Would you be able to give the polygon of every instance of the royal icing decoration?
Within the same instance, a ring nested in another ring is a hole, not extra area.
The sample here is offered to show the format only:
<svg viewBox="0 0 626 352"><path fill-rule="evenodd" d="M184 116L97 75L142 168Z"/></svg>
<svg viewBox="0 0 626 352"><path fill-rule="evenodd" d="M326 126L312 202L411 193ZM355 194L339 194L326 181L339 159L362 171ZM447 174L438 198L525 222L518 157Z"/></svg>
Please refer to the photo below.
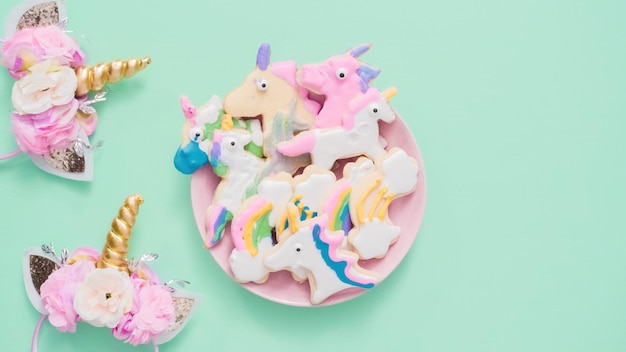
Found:
<svg viewBox="0 0 626 352"><path fill-rule="evenodd" d="M121 60L87 66L85 55L80 48L77 41L68 35L65 29L67 22L64 1L25 0L8 16L2 47L2 63L15 81L11 93L14 110L11 114L12 128L19 150L0 156L0 160L8 159L26 152L36 165L45 171L65 178L87 181L91 180L93 173L92 147L88 138L96 129L98 117L93 104L106 100L105 85L129 77L142 70L151 62L150 58Z"/></svg>
<svg viewBox="0 0 626 352"><path fill-rule="evenodd" d="M127 259L128 245L139 208L144 199L138 195L130 195L113 220L110 231L106 234L106 242L101 252L89 247L78 248L71 254L64 248L58 256L52 244L25 250L23 266L24 282L29 299L35 308L42 314L34 333L32 351L37 351L39 329L46 319L60 332L77 332L77 323L81 321L97 327L108 327L117 339L135 345L151 343L158 352L158 346L170 340L180 332L199 303L201 296L176 288L175 284L182 286L185 281L173 280L163 283L147 264L159 257L153 253L145 253L138 259Z"/></svg>
<svg viewBox="0 0 626 352"><path fill-rule="evenodd" d="M228 262L232 277L242 284L265 285L276 271L288 271L296 282L309 281L311 304L320 304L337 293L347 290L367 290L379 283L379 275L360 266L360 261L383 261L390 248L401 237L402 230L387 214L395 199L412 193L417 188L419 171L417 161L400 148L388 148L378 124L394 124L398 117L389 100L398 92L394 87L381 91L370 85L381 71L360 61L360 57L372 47L368 44L360 45L318 64L305 64L298 68L294 61L270 62L270 46L265 43L258 49L255 68L238 87L226 95L223 103L216 95L200 108L196 108L185 96L180 99L185 120L182 142L174 158L175 168L189 175L207 164L220 179L207 210L202 233L205 246L212 250L228 232L232 240Z"/></svg>

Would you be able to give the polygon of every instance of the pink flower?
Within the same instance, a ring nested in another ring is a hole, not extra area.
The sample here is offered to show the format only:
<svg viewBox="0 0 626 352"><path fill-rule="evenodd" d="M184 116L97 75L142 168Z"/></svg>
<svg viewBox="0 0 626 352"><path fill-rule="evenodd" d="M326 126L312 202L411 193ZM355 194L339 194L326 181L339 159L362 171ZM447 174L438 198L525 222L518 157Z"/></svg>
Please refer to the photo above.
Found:
<svg viewBox="0 0 626 352"><path fill-rule="evenodd" d="M141 279L135 278L133 283L136 294L131 311L123 316L119 324L113 331L114 336L119 339L125 339L127 343L135 345L148 343L156 336L162 333L174 322L175 314L172 297L171 293L163 285L152 285Z"/></svg>
<svg viewBox="0 0 626 352"><path fill-rule="evenodd" d="M74 293L87 274L95 269L94 264L88 261L82 260L54 271L42 285L40 289L42 302L48 314L48 319L52 325L62 332L75 332L78 315L73 307L74 297Z"/></svg>
<svg viewBox="0 0 626 352"><path fill-rule="evenodd" d="M112 328L119 324L123 314L131 310L134 295L133 291L133 287L127 273L121 272L114 268L107 268L103 269L96 269L88 274L78 288L74 297L74 309L82 320L94 326L99 327L105 326Z"/></svg>
<svg viewBox="0 0 626 352"><path fill-rule="evenodd" d="M21 150L28 153L39 154L48 154L50 149L63 149L69 146L71 142L77 138L79 130L79 125L75 118L78 107L78 103L75 99L64 105L54 107L38 114L27 114L21 115L16 113L12 113L12 131L16 138L17 143Z"/></svg>
<svg viewBox="0 0 626 352"><path fill-rule="evenodd" d="M19 79L26 75L28 68L37 63L49 59L56 59L60 65L75 67L79 67L85 65L85 57L75 40L67 35L62 29L57 26L47 26L45 27L28 28L17 32L8 40L2 46L2 57L3 63L8 69L11 76L15 79Z"/></svg>

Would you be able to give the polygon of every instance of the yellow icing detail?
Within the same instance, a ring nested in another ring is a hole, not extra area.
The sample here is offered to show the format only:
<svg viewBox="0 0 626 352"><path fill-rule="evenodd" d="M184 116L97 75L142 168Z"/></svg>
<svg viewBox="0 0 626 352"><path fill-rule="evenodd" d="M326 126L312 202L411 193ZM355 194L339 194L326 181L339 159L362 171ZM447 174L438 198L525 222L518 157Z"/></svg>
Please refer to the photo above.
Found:
<svg viewBox="0 0 626 352"><path fill-rule="evenodd" d="M378 213L378 216L379 220L383 221L387 213L389 205L393 199L394 195L393 193L388 193L390 194L387 194L385 201L382 207Z"/></svg>
<svg viewBox="0 0 626 352"><path fill-rule="evenodd" d="M365 222L363 214L363 208L365 200L374 190L375 189L380 185L381 181L380 179L377 179L374 184L370 186L363 195L357 204L357 220L358 220L360 224L364 224Z"/></svg>
<svg viewBox="0 0 626 352"><path fill-rule="evenodd" d="M260 219L263 215L272 210L273 206L271 203L267 203L253 214L246 222L244 227L243 236L244 241L246 246L246 250L254 257L258 254L258 251L254 244L252 240L252 232L255 227L256 222Z"/></svg>
<svg viewBox="0 0 626 352"><path fill-rule="evenodd" d="M297 224L297 219L298 217L297 212L297 208L295 207L289 207L287 211L288 215L289 223L289 227L292 233L293 234L299 231L299 228Z"/></svg>
<svg viewBox="0 0 626 352"><path fill-rule="evenodd" d="M233 128L233 123L232 116L228 114L223 114L222 119L221 129L225 131L234 129Z"/></svg>
<svg viewBox="0 0 626 352"><path fill-rule="evenodd" d="M368 218L370 222L373 220L374 213L380 202L385 194L387 193L388 189L387 187L382 187L379 191L374 203L368 215Z"/></svg>
<svg viewBox="0 0 626 352"><path fill-rule="evenodd" d="M287 215L286 213L282 215L279 221L277 222L276 227L275 226L277 236L281 236L283 233L285 228L285 224L287 220Z"/></svg>

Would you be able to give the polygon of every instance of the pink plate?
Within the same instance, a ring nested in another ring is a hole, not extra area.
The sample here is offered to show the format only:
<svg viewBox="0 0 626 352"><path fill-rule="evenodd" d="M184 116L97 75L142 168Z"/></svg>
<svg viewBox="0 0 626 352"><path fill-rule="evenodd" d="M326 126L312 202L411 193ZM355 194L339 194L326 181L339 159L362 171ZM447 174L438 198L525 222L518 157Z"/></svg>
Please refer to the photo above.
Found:
<svg viewBox="0 0 626 352"><path fill-rule="evenodd" d="M377 272L380 276L381 281L393 271L405 256L417 235L424 215L426 195L426 186L423 162L415 141L403 120L398 117L392 124L380 123L380 133L388 142L387 150L392 147L400 147L417 160L419 167L418 183L416 191L404 197L395 200L389 207L389 215L392 221L402 229L400 236L396 243L392 245L384 258L358 262L363 268ZM269 279L263 284L248 283L240 285L259 296L278 303L296 306L311 306L309 283L300 284L294 280L288 271L270 273ZM191 195L193 211L199 231L204 235L206 210L209 206L219 179L207 165L193 173L191 179ZM229 257L233 247L228 225L223 238L219 244L209 250L211 254L219 265L229 276L233 277L229 262ZM338 292L319 305L330 305L346 301L358 296L366 291L359 289Z"/></svg>

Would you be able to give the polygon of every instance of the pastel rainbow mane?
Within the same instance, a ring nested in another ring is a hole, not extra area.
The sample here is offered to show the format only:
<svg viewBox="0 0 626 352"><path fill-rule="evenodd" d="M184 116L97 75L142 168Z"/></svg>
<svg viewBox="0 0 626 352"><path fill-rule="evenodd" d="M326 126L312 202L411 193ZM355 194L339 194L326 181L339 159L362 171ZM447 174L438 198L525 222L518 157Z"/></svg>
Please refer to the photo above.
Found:
<svg viewBox="0 0 626 352"><path fill-rule="evenodd" d="M342 254L340 249L343 238L339 236L331 237L327 235L326 231L322 231L320 224L316 223L312 229L312 237L315 243L316 248L320 251L322 257L327 266L331 268L336 274L339 279L343 282L350 285L366 289L375 287L376 281L354 275L351 269L356 265L357 261L355 257Z"/></svg>
<svg viewBox="0 0 626 352"><path fill-rule="evenodd" d="M324 209L324 213L329 215L329 229L332 231L342 230L346 236L352 227L352 223L350 215L350 208L349 208L351 192L352 189L349 182L343 182L340 186L333 190L329 196Z"/></svg>

